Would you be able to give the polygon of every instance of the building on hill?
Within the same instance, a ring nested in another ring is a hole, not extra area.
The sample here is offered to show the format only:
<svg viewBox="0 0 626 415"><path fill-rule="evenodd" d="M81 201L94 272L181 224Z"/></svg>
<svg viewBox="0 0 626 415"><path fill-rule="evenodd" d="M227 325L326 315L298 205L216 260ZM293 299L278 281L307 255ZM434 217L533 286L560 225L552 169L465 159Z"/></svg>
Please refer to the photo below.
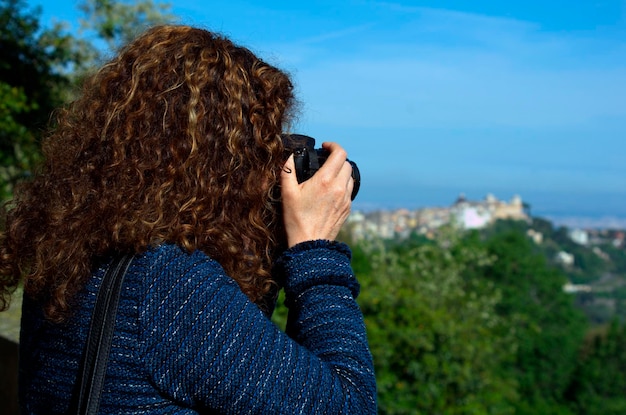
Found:
<svg viewBox="0 0 626 415"><path fill-rule="evenodd" d="M479 229L484 227L491 223L493 215L491 202L470 201L466 199L464 194L461 194L457 199L450 209L452 216L458 225L465 229Z"/></svg>
<svg viewBox="0 0 626 415"><path fill-rule="evenodd" d="M468 201L462 193L451 208L453 215L460 226L466 229L478 229L483 228L493 223L498 220L504 219L521 220L528 221L529 217L525 211L521 197L517 195L512 198L509 202L499 200L491 194L487 195L483 201Z"/></svg>
<svg viewBox="0 0 626 415"><path fill-rule="evenodd" d="M587 246L589 243L589 235L587 231L582 229L572 229L568 231L568 235L571 240L576 243L580 245Z"/></svg>

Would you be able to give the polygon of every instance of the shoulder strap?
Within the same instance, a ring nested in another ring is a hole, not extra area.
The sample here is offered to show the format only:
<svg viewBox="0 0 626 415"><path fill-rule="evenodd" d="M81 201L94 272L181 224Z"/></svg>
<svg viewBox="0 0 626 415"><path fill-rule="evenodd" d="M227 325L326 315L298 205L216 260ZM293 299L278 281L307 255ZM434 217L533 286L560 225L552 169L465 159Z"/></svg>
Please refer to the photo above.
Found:
<svg viewBox="0 0 626 415"><path fill-rule="evenodd" d="M102 285L98 291L85 348L82 365L79 369L77 382L79 386L77 400L77 414L97 414L105 376L113 336L117 310L124 276L132 260L133 256L129 254L115 258L108 268L103 278Z"/></svg>

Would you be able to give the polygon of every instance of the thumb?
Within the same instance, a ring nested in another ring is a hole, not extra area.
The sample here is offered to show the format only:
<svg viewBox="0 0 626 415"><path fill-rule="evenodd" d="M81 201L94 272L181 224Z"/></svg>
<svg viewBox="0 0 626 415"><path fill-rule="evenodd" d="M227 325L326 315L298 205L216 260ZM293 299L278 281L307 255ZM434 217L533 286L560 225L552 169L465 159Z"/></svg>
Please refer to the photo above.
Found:
<svg viewBox="0 0 626 415"><path fill-rule="evenodd" d="M289 156L282 169L280 180L283 191L291 189L298 186L298 183L296 175L294 158L293 154Z"/></svg>

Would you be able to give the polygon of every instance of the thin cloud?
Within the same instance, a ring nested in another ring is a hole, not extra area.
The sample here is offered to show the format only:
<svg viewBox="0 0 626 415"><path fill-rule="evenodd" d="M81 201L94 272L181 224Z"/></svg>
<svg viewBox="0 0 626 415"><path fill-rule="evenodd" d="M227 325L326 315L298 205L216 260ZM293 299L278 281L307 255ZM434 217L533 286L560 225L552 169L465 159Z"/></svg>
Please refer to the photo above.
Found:
<svg viewBox="0 0 626 415"><path fill-rule="evenodd" d="M314 36L301 39L298 40L297 45L307 45L325 43L329 41L334 41L341 38L349 38L360 33L366 32L374 26L373 22L366 24L350 27L340 30L325 32L318 34Z"/></svg>
<svg viewBox="0 0 626 415"><path fill-rule="evenodd" d="M564 34L542 33L536 25L518 21L435 9L411 8L420 21L409 21L397 29L403 35L391 40L382 35L377 42L367 42L370 53L344 54L339 51L330 52L324 59L317 49L314 63L299 55L299 71L296 75L309 108L316 112L318 121L341 125L360 124L378 126L387 124L406 126L416 124L434 126L444 123L454 123L459 126L490 126L525 128L552 127L571 128L591 125L601 119L626 117L626 107L623 98L626 94L626 61L621 54L625 44L614 43L610 46L602 39L594 42L604 47L592 48L594 41ZM424 36L424 24L431 28L437 27L438 36ZM354 49L360 50L365 48L358 38L354 38ZM393 9L400 6L384 4Z"/></svg>

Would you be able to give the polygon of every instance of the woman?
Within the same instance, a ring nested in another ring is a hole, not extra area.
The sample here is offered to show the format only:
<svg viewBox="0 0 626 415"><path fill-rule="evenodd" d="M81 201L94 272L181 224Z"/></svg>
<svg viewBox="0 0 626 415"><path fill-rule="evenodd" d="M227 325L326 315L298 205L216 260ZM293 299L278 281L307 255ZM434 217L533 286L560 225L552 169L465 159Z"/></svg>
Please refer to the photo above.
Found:
<svg viewBox="0 0 626 415"><path fill-rule="evenodd" d="M19 189L8 213L0 250L3 300L24 276L25 294L21 332L20 399L24 413L64 413L69 406L97 289L113 255L132 252L135 257L125 277L101 406L102 413L198 413L364 414L376 412L374 375L362 317L355 300L359 287L350 267L348 247L333 241L349 212L353 182L345 151L335 143L324 143L331 156L313 177L300 185L295 177L293 157L286 158L281 136L293 104L292 85L286 74L258 59L248 50L205 30L178 26L160 26L145 32L87 82L79 98L66 110L59 113L56 126L43 144L44 166L34 179ZM269 321L277 287L284 288L290 315L286 334Z"/></svg>

